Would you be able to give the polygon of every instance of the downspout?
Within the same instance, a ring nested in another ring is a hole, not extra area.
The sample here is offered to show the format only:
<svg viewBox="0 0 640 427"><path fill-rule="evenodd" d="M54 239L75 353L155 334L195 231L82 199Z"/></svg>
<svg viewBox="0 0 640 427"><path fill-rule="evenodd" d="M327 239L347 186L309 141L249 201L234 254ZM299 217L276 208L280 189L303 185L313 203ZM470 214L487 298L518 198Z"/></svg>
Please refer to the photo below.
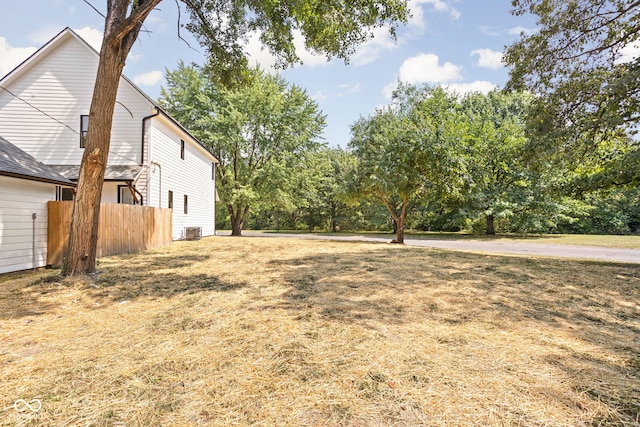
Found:
<svg viewBox="0 0 640 427"><path fill-rule="evenodd" d="M144 164L145 142L146 140L145 136L146 134L146 121L150 119L159 115L160 111L155 105L152 110L153 114L147 116L142 119L141 142L141 160L140 165L143 166Z"/></svg>
<svg viewBox="0 0 640 427"><path fill-rule="evenodd" d="M140 165L144 167L145 163L145 142L149 139L145 137L147 136L146 128L146 124L147 120L152 119L160 114L160 110L154 105L152 109L152 114L142 118L141 139L141 160ZM150 186L151 178L149 173L149 169L147 166L147 181L146 185L147 191L147 205L150 206L151 198ZM158 202L161 208L161 196ZM151 153L149 153L149 159L151 159Z"/></svg>
<svg viewBox="0 0 640 427"><path fill-rule="evenodd" d="M36 238L35 233L36 235L36 221L37 215L36 213L32 213L32 257L33 269L35 270L37 269L36 260Z"/></svg>

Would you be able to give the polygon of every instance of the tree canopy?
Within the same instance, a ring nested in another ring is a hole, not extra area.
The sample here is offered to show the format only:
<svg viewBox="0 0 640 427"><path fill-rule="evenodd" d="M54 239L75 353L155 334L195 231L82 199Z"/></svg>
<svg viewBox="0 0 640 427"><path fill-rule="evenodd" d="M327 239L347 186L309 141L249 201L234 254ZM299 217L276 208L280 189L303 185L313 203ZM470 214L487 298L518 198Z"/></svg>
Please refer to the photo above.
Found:
<svg viewBox="0 0 640 427"><path fill-rule="evenodd" d="M522 93L505 94L495 90L486 95L477 92L466 96L461 100L461 107L468 125L468 133L464 141L469 169L469 185L460 208L469 212L469 216L486 218L486 234L495 234L494 219L512 215L524 209L532 196L533 177L526 160L526 153L529 141L525 134L525 124L531 97Z"/></svg>
<svg viewBox="0 0 640 427"><path fill-rule="evenodd" d="M506 49L505 61L511 68L507 89L526 89L542 97L534 116L536 120L534 129L547 134L560 130L568 130L561 137L567 138L578 129L582 137L587 131L592 135L599 132L635 132L640 118L640 24L639 14L640 0L576 0L566 1L544 0L513 0L513 13L517 15L532 14L538 17L539 31L532 34L522 34L520 40Z"/></svg>
<svg viewBox="0 0 640 427"><path fill-rule="evenodd" d="M167 73L168 88L162 90L160 104L195 134L220 161L217 167L217 187L222 203L231 215L232 235L239 235L253 205L267 202L285 207L293 202L293 191L297 189L298 173L304 163L304 159L318 148L320 135L325 125L324 118L317 105L304 90L295 85L290 85L277 75L271 75L256 69L248 70L245 85L230 89L216 82L205 68L180 64L176 70Z"/></svg>
<svg viewBox="0 0 640 427"><path fill-rule="evenodd" d="M459 195L465 169L464 161L457 151L465 130L462 122L457 120L459 112L455 97L438 88L401 85L393 94L392 105L379 110L369 117L360 119L352 127L352 138L349 145L357 161L357 171L354 177L354 194L372 197L381 201L388 210L396 225L397 243L403 243L406 219L410 202L427 197L450 198Z"/></svg>

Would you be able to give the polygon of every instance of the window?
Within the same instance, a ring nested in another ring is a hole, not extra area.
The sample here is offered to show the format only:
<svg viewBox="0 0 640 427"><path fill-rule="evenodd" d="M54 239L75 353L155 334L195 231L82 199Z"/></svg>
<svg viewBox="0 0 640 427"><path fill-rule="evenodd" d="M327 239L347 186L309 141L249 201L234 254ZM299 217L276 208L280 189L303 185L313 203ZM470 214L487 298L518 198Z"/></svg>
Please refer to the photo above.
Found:
<svg viewBox="0 0 640 427"><path fill-rule="evenodd" d="M73 201L74 199L74 189L65 187L57 187L56 196L56 200L59 201Z"/></svg>
<svg viewBox="0 0 640 427"><path fill-rule="evenodd" d="M188 196L186 195L184 195L184 214L187 214L188 212Z"/></svg>
<svg viewBox="0 0 640 427"><path fill-rule="evenodd" d="M173 209L173 191L168 191L168 208Z"/></svg>
<svg viewBox="0 0 640 427"><path fill-rule="evenodd" d="M129 186L118 185L118 203L123 204L138 205L142 205L142 196L138 195L137 197L138 201L136 202Z"/></svg>
<svg viewBox="0 0 640 427"><path fill-rule="evenodd" d="M87 135L88 131L89 116L87 115L81 115L80 118L80 148L85 148Z"/></svg>
<svg viewBox="0 0 640 427"><path fill-rule="evenodd" d="M214 180L215 180L215 174L216 172L215 163L212 162L212 174L211 179Z"/></svg>
<svg viewBox="0 0 640 427"><path fill-rule="evenodd" d="M181 159L183 159L184 161L185 155L185 144L184 140L181 140Z"/></svg>

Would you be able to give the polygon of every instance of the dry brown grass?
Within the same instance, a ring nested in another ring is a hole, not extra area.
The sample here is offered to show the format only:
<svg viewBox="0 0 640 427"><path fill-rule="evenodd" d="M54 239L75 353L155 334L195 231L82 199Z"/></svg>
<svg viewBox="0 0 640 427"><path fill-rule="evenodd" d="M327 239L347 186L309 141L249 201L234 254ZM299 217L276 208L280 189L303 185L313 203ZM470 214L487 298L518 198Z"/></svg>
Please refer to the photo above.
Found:
<svg viewBox="0 0 640 427"><path fill-rule="evenodd" d="M102 259L96 277L60 280L50 271L0 277L0 425L52 426L235 426L631 426L640 424L640 271L639 265L478 255L384 244L299 240L216 237L137 254ZM15 399L42 401L42 410L36 414L14 410Z"/></svg>

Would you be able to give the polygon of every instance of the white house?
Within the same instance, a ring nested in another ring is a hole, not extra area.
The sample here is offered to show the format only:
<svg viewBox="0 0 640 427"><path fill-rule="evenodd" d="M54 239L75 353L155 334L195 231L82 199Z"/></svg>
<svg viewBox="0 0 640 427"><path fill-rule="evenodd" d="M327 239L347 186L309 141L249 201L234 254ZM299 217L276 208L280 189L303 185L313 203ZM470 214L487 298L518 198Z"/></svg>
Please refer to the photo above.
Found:
<svg viewBox="0 0 640 427"><path fill-rule="evenodd" d="M129 80L122 75L119 86L111 136L110 150L102 197L102 203L126 203L173 209L173 239L185 238L186 227L200 227L202 236L214 235L215 229L215 168L217 160L199 141ZM89 109L100 55L72 30L66 28L21 64L0 80L0 135L37 160L71 181L77 181L89 116ZM57 200L67 200L73 197L71 189L60 185L56 192ZM0 181L0 189L14 184Z"/></svg>
<svg viewBox="0 0 640 427"><path fill-rule="evenodd" d="M47 258L47 202L55 200L60 188L72 189L73 183L0 136L0 274L20 270L45 266Z"/></svg>

